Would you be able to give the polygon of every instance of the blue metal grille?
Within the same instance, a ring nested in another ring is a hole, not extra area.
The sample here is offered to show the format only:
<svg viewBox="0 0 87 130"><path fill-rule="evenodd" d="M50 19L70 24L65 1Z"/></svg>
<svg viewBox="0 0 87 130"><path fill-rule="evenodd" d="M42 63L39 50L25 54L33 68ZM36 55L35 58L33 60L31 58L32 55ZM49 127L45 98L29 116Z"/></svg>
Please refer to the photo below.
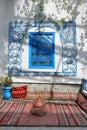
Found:
<svg viewBox="0 0 87 130"><path fill-rule="evenodd" d="M29 56L29 62L30 60L29 64L29 68L48 68L46 69L50 68L54 68L55 67L54 64L55 66L54 60L55 62L55 57L54 42L55 39L53 38L55 37L54 32L45 32L41 33L37 32L39 33L34 32L30 32L29 35L29 40L30 38L29 45L29 53L30 51Z"/></svg>

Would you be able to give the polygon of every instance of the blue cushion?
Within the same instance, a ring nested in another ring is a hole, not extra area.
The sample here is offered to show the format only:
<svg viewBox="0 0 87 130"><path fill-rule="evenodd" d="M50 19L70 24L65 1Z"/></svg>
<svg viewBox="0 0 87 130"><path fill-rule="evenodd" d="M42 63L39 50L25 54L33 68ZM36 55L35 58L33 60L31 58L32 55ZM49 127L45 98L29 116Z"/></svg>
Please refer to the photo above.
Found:
<svg viewBox="0 0 87 130"><path fill-rule="evenodd" d="M82 89L87 91L87 79L82 79Z"/></svg>
<svg viewBox="0 0 87 130"><path fill-rule="evenodd" d="M82 94L87 97L87 79L82 79Z"/></svg>

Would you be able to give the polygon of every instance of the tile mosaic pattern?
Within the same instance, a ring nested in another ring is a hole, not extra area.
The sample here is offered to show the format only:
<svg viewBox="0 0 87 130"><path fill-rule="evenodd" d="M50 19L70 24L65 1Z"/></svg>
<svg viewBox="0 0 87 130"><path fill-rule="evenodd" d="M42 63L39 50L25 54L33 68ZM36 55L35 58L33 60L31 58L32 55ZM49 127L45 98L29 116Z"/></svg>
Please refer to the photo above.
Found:
<svg viewBox="0 0 87 130"><path fill-rule="evenodd" d="M60 35L62 43L62 64L63 74L64 72L66 76L69 72L71 76L72 73L72 75L76 75L77 69L77 63L76 58L77 54L76 39L76 24L74 22L70 22L67 24L68 23L64 23L62 29L60 31Z"/></svg>
<svg viewBox="0 0 87 130"><path fill-rule="evenodd" d="M33 27L39 27L39 23L34 23L30 24L29 22L13 22L13 21L9 23L9 36L8 55L8 73L9 75L24 76L56 76L61 76L59 75L68 76L76 76L77 72L77 61L76 59L77 55L76 38L76 26L75 22L72 21L68 22L64 22L63 27L59 28L60 27L57 27L55 23L41 23L41 26L44 27L49 27L54 29L59 32L61 41L62 43L62 72L41 72L35 71L37 72L30 71L32 72L22 70L22 44L21 44L23 39L24 39L26 32Z"/></svg>

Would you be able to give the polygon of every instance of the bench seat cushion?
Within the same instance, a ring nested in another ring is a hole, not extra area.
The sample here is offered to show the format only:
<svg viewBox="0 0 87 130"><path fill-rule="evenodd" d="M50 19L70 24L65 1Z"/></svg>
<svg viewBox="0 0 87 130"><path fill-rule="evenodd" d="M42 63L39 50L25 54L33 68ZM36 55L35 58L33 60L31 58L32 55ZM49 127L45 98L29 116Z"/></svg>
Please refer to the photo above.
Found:
<svg viewBox="0 0 87 130"><path fill-rule="evenodd" d="M16 87L18 86L12 88L12 92L11 90L12 94L12 97L15 98L24 98L26 96L27 92L27 85L22 85L24 86L20 86Z"/></svg>
<svg viewBox="0 0 87 130"><path fill-rule="evenodd" d="M87 112L87 98L81 93L79 93L79 95L77 99L77 102L78 104L81 108L82 109L86 112Z"/></svg>
<svg viewBox="0 0 87 130"><path fill-rule="evenodd" d="M76 101L77 99L80 87L79 85L63 85L65 84L61 85L56 84L55 86L54 84L53 91L53 100L58 100L63 101L61 100L66 101Z"/></svg>
<svg viewBox="0 0 87 130"><path fill-rule="evenodd" d="M66 101L64 100L71 101L76 101L78 96L78 94L68 93L54 93L53 96L53 100Z"/></svg>

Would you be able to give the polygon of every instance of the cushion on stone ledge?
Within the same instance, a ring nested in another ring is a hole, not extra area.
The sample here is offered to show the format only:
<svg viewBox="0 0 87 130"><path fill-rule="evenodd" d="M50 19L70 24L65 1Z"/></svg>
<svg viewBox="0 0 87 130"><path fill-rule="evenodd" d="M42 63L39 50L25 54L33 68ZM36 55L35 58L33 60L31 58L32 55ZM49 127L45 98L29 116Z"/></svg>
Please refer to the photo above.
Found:
<svg viewBox="0 0 87 130"><path fill-rule="evenodd" d="M83 110L86 112L87 112L87 97L86 97L81 93L79 93L79 95L77 99L77 102L78 104L81 108Z"/></svg>
<svg viewBox="0 0 87 130"><path fill-rule="evenodd" d="M24 98L26 96L27 92L27 85L22 85L24 86L13 87L11 91L13 99L14 98Z"/></svg>
<svg viewBox="0 0 87 130"><path fill-rule="evenodd" d="M77 99L80 88L80 86L78 85L68 84L70 85L63 85L65 84L60 85L56 84L55 86L54 84L53 91L53 100L57 100L70 101L76 101Z"/></svg>
<svg viewBox="0 0 87 130"><path fill-rule="evenodd" d="M61 100L66 101L64 100L69 101L76 101L78 96L78 94L68 93L53 93L53 100L58 100L63 101Z"/></svg>

